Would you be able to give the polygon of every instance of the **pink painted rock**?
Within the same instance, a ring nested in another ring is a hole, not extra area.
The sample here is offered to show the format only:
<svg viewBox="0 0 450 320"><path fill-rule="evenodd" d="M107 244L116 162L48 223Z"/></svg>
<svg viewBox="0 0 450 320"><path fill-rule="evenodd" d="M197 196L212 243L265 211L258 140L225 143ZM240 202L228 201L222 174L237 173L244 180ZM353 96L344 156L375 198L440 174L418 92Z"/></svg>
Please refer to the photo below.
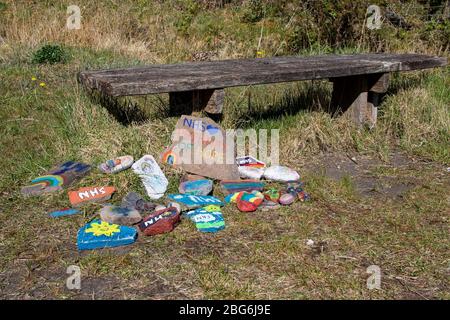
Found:
<svg viewBox="0 0 450 320"><path fill-rule="evenodd" d="M283 205L288 205L292 204L295 200L295 196L290 193L286 193L282 195L281 195L279 199L279 203Z"/></svg>

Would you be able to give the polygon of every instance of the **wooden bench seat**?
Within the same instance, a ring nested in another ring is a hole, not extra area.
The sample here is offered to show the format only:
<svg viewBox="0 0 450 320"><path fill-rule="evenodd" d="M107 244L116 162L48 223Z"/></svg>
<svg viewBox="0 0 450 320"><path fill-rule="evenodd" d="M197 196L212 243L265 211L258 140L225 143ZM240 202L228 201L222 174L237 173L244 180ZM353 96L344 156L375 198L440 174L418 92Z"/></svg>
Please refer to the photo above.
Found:
<svg viewBox="0 0 450 320"><path fill-rule="evenodd" d="M178 113L189 113L195 110L205 109L209 113L222 113L224 94L223 89L229 87L319 79L330 79L334 84L332 103L335 107L348 112L357 123L369 122L372 126L376 120L377 94L386 91L390 72L416 70L443 66L447 64L446 58L415 54L383 54L327 55L300 57L300 56L226 60L206 62L193 62L163 65L154 65L115 69L79 72L78 78L88 89L95 89L106 95L115 96L126 96L169 93L171 109Z"/></svg>

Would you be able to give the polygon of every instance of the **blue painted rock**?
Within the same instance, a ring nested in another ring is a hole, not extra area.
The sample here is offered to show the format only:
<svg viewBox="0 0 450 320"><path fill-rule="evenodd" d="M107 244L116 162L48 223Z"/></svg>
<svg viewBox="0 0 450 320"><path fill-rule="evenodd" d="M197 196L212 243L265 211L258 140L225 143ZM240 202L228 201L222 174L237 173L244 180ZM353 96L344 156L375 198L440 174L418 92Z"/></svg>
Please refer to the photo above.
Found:
<svg viewBox="0 0 450 320"><path fill-rule="evenodd" d="M117 173L121 171L125 170L131 167L134 161L133 157L128 155L124 156L118 157L114 159L111 159L99 165L99 170L100 170L104 173Z"/></svg>
<svg viewBox="0 0 450 320"><path fill-rule="evenodd" d="M285 182L294 181L301 179L299 175L296 171L284 166L280 166L277 165L266 168L264 172L264 178L268 179L269 180Z"/></svg>
<svg viewBox="0 0 450 320"><path fill-rule="evenodd" d="M157 204L152 202L146 201L138 194L134 192L129 192L122 200L121 206L123 207L136 209L137 210L141 213L154 211L157 205Z"/></svg>
<svg viewBox="0 0 450 320"><path fill-rule="evenodd" d="M265 183L257 180L224 180L220 182L220 184L222 189L225 194L230 194L243 191L250 192L255 190L260 191L262 191L264 187Z"/></svg>
<svg viewBox="0 0 450 320"><path fill-rule="evenodd" d="M209 205L215 205L222 206L224 205L222 201L212 196L196 196L192 195L174 194L169 194L167 197L175 202L182 204L188 207L189 208L201 207Z"/></svg>
<svg viewBox="0 0 450 320"><path fill-rule="evenodd" d="M213 185L213 181L208 179L198 179L200 180L185 181L180 183L179 187L179 191L181 194L196 195L201 195L205 196L212 192Z"/></svg>
<svg viewBox="0 0 450 320"><path fill-rule="evenodd" d="M81 211L77 209L71 208L66 208L64 209L63 209L51 212L49 215L54 218L56 217L60 217L64 216L73 215L81 213Z"/></svg>
<svg viewBox="0 0 450 320"><path fill-rule="evenodd" d="M292 204L295 200L296 197L293 194L289 193L284 193L286 194L282 194L279 199L279 203L283 205L288 205Z"/></svg>
<svg viewBox="0 0 450 320"><path fill-rule="evenodd" d="M146 218L139 224L139 228L144 234L148 236L165 233L172 231L179 222L180 220L180 214L177 208L173 207L169 207L158 211L156 211Z"/></svg>
<svg viewBox="0 0 450 320"><path fill-rule="evenodd" d="M114 247L131 244L135 242L137 238L137 232L134 228L115 224L111 224L107 222L99 220L95 220L88 223L78 231L77 240L77 245L79 250L87 250L101 248Z"/></svg>
<svg viewBox="0 0 450 320"><path fill-rule="evenodd" d="M22 194L26 196L33 195L39 195L45 193L57 191L62 189L68 186L73 182L78 179L84 176L91 170L91 166L87 164L76 162L71 161L67 161L62 164L55 167L44 175L36 178L31 181L31 185L26 186L21 189Z"/></svg>
<svg viewBox="0 0 450 320"><path fill-rule="evenodd" d="M128 208L112 205L106 205L100 209L99 213L102 220L110 223L124 225L132 225L137 223L142 220L140 213L136 210L132 208Z"/></svg>

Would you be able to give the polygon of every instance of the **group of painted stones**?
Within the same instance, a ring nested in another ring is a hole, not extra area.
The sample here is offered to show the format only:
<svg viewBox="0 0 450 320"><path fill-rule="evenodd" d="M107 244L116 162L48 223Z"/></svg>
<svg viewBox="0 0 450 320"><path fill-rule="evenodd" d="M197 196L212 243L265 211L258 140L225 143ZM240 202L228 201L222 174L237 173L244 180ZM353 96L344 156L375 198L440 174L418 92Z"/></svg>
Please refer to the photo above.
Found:
<svg viewBox="0 0 450 320"><path fill-rule="evenodd" d="M99 165L97 169L106 174L115 174L130 168L140 177L150 201L148 201L136 192L129 192L122 199L120 204L106 203L117 190L112 186L102 186L84 187L68 192L68 199L72 207L51 212L50 217L62 217L81 213L80 207L90 203L100 203L102 207L98 211L99 218L94 219L79 229L77 237L77 245L80 250L113 247L130 244L136 241L139 233L149 236L171 232L180 222L182 217L189 219L194 223L198 231L213 233L225 229L225 222L221 209L225 204L234 203L241 212L253 212L259 209L264 211L278 208L284 205L289 205L296 201L307 201L310 197L304 190L298 173L290 168L276 165L266 168L264 163L250 156L236 158L236 163L241 179L220 180L219 186L225 197L224 201L212 195L214 184L210 173L218 173L213 170L205 170L205 176L194 174L185 174L180 182L177 194L167 194L168 201L167 206L152 202L161 198L165 195L169 182L155 159L150 155L145 155L135 162L132 156L122 156L107 161ZM92 169L91 165L78 162L68 161L52 169L46 174L31 181L31 185L22 188L22 193L27 196L57 191L69 186L89 173ZM281 183L283 187L274 187L272 182ZM271 186L265 186L268 181ZM259 180L265 177L265 181Z"/></svg>

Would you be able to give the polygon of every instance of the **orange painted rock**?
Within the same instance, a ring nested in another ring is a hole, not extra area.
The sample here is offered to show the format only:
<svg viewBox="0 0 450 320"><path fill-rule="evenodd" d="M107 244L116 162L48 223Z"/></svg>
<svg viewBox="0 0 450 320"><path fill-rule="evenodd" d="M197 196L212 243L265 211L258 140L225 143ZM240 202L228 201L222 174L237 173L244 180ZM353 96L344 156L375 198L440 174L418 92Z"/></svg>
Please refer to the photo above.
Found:
<svg viewBox="0 0 450 320"><path fill-rule="evenodd" d="M68 193L70 202L74 206L79 206L87 203L94 202L101 202L110 199L112 195L116 190L114 187L106 186L102 187L84 187L79 189L75 191L69 191Z"/></svg>

